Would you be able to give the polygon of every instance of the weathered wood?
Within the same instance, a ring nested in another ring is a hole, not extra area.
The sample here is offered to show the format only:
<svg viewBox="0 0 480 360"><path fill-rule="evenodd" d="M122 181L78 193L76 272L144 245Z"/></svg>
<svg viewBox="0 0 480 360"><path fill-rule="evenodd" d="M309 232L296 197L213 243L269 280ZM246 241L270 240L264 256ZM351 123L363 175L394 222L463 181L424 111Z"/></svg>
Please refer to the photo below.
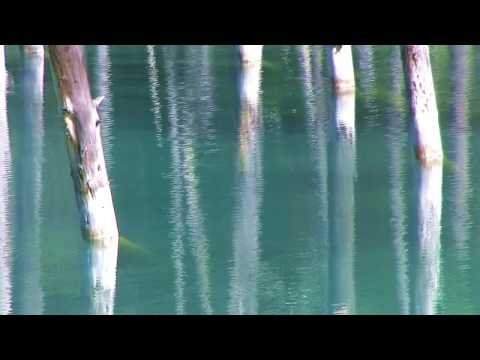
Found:
<svg viewBox="0 0 480 360"><path fill-rule="evenodd" d="M416 132L416 156L424 166L429 166L435 163L443 163L443 153L439 126L438 121L438 113L431 67L429 55L429 49L428 45L407 45L403 47L403 54L407 77L407 89L409 96L412 114Z"/></svg>
<svg viewBox="0 0 480 360"><path fill-rule="evenodd" d="M262 58L263 45L239 45L239 49L241 57L242 62L246 65L250 65L257 64L261 62Z"/></svg>
<svg viewBox="0 0 480 360"><path fill-rule="evenodd" d="M347 93L355 91L355 85L354 70L352 54L351 45L337 45L332 48L331 53L334 80L337 93Z"/></svg>
<svg viewBox="0 0 480 360"><path fill-rule="evenodd" d="M104 156L101 138L101 121L97 109L98 103L91 98L89 83L82 48L77 45L52 45L48 47L50 56L56 76L63 106L63 112L66 130L66 139L77 202L80 213L82 231L86 239L90 240L97 246L118 246L118 230L107 171Z"/></svg>
<svg viewBox="0 0 480 360"><path fill-rule="evenodd" d="M34 55L43 56L44 54L44 46L42 45L23 45L23 47L25 54L30 55Z"/></svg>

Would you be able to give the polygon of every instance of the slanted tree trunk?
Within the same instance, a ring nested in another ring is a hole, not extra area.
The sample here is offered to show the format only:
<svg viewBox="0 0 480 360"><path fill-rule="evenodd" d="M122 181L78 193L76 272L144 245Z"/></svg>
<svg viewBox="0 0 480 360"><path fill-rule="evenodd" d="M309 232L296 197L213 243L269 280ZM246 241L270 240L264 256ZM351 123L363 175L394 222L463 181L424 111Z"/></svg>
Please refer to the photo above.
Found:
<svg viewBox="0 0 480 360"><path fill-rule="evenodd" d="M78 207L80 212L81 226L84 237L99 246L109 247L113 245L118 248L118 230L103 150L101 138L101 121L97 109L99 101L94 101L91 96L86 67L82 48L77 45L52 45L48 47L50 56L56 76L63 106L63 110L66 132L66 139L71 168L71 175L73 179Z"/></svg>
<svg viewBox="0 0 480 360"><path fill-rule="evenodd" d="M438 113L431 67L429 55L429 49L428 45L405 45L403 51L407 77L407 90L409 94L412 114L416 130L416 156L424 166L429 166L435 163L442 163L443 159L443 153L439 126L438 121Z"/></svg>
<svg viewBox="0 0 480 360"><path fill-rule="evenodd" d="M352 54L351 45L335 45L332 49L331 57L332 61L333 73L335 85L337 93L349 92L353 92L355 89L355 85L354 70Z"/></svg>

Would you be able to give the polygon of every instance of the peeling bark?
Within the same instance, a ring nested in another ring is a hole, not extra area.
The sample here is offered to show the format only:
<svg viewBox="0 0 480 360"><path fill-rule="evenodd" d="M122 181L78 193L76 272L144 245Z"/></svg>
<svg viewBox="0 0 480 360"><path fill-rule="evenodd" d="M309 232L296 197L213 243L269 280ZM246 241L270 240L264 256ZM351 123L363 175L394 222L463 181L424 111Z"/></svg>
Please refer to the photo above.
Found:
<svg viewBox="0 0 480 360"><path fill-rule="evenodd" d="M430 166L434 164L443 162L443 153L439 126L438 121L438 113L431 67L429 55L429 49L428 45L408 45L404 47L404 59L407 76L407 90L409 94L411 109L416 131L416 155L423 166Z"/></svg>
<svg viewBox="0 0 480 360"><path fill-rule="evenodd" d="M66 139L77 202L80 213L82 231L85 238L91 241L96 245L106 247L113 245L118 246L118 231L104 155L101 138L100 118L97 109L100 101L94 101L91 96L88 78L82 48L77 45L53 45L48 47L50 56L60 91L66 131Z"/></svg>

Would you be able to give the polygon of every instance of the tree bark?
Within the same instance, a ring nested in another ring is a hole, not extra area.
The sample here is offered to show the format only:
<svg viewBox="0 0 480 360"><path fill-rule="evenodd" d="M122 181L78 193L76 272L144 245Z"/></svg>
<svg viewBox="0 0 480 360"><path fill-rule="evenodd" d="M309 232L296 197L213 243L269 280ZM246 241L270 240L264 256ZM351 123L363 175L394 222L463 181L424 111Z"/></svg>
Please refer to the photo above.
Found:
<svg viewBox="0 0 480 360"><path fill-rule="evenodd" d="M99 102L92 100L82 47L76 45L53 45L48 47L50 56L56 76L63 106L63 112L66 130L66 139L77 202L80 213L82 231L85 238L97 245L106 247L114 245L118 248L118 230L103 150L101 138L101 121L97 109Z"/></svg>
<svg viewBox="0 0 480 360"><path fill-rule="evenodd" d="M349 92L353 92L355 89L355 85L354 70L352 54L351 45L337 45L332 48L331 54L333 71L335 86L337 93Z"/></svg>
<svg viewBox="0 0 480 360"><path fill-rule="evenodd" d="M257 64L261 62L262 58L263 45L239 45L239 48L242 61L245 64Z"/></svg>
<svg viewBox="0 0 480 360"><path fill-rule="evenodd" d="M443 159L443 153L439 126L438 121L438 113L431 67L429 55L429 49L428 45L406 45L404 48L404 59L407 76L407 90L409 94L412 114L416 130L416 156L424 166L430 166L435 163L442 163Z"/></svg>

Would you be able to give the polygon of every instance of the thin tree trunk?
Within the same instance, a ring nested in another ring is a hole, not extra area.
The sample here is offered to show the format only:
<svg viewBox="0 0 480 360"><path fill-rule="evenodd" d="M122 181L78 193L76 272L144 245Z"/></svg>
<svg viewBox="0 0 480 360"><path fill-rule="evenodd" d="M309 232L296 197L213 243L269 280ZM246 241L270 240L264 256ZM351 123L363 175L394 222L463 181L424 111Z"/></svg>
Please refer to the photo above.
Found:
<svg viewBox="0 0 480 360"><path fill-rule="evenodd" d="M407 88L409 95L413 119L416 131L416 156L424 166L429 166L435 163L442 163L443 159L443 154L442 145L438 120L438 112L429 54L429 49L428 45L408 45L404 47L404 61L406 66L407 80Z"/></svg>
<svg viewBox="0 0 480 360"><path fill-rule="evenodd" d="M118 247L118 230L102 145L100 127L101 121L97 109L98 104L91 97L84 57L81 47L77 45L50 45L49 50L50 56L57 79L63 106L63 112L66 130L66 139L77 202L80 214L82 232L86 239L91 240L94 244L107 247L112 246Z"/></svg>
<svg viewBox="0 0 480 360"><path fill-rule="evenodd" d="M23 48L24 48L24 52L28 55L34 55L43 56L44 54L44 46L42 45L24 45Z"/></svg>
<svg viewBox="0 0 480 360"><path fill-rule="evenodd" d="M333 69L333 73L335 85L337 93L349 92L353 92L355 90L355 86L354 69L353 62L351 45L337 45L332 48L331 57Z"/></svg>
<svg viewBox="0 0 480 360"><path fill-rule="evenodd" d="M239 45L239 48L242 62L246 65L255 64L259 65L258 64L262 62L262 57L263 45Z"/></svg>

